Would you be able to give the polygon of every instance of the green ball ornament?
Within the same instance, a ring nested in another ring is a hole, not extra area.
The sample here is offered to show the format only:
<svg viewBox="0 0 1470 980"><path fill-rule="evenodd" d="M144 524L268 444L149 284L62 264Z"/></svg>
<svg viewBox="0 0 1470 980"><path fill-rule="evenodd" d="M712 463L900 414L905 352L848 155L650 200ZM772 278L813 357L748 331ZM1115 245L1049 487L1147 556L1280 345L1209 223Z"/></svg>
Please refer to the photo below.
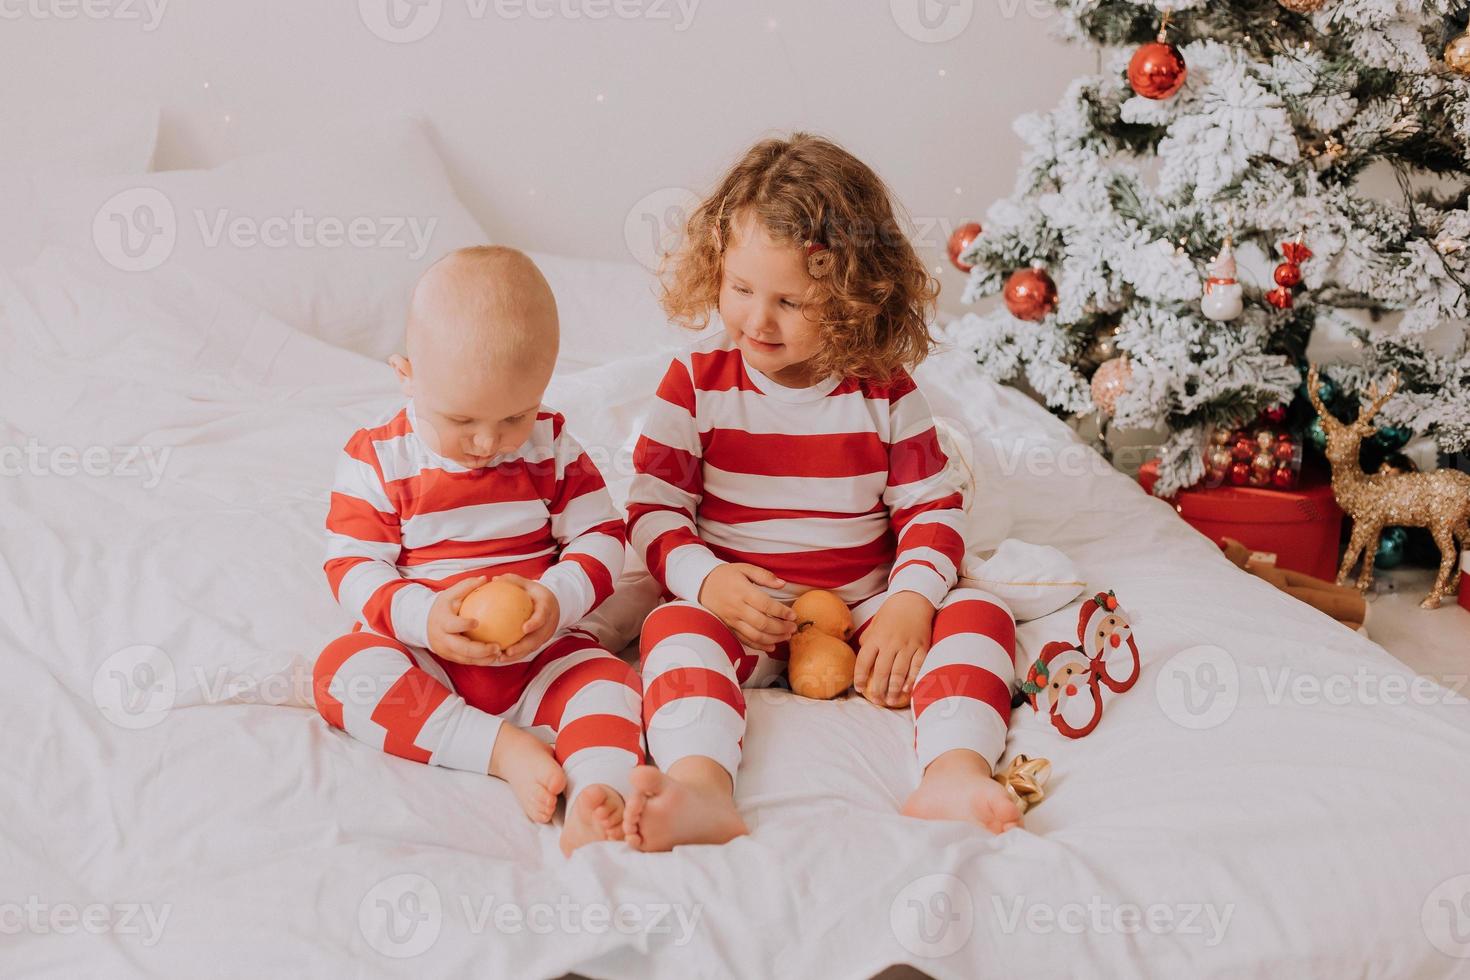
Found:
<svg viewBox="0 0 1470 980"><path fill-rule="evenodd" d="M1392 569L1403 563L1408 537L1407 531L1402 527L1394 526L1385 529L1380 538L1375 558L1375 567L1385 569Z"/></svg>
<svg viewBox="0 0 1470 980"><path fill-rule="evenodd" d="M1400 449L1410 441L1414 434L1410 429L1399 426L1381 426L1372 438L1373 445L1387 453L1393 453Z"/></svg>
<svg viewBox="0 0 1470 980"><path fill-rule="evenodd" d="M1306 430L1307 437L1313 446L1320 452L1325 452L1327 440L1320 416L1311 420Z"/></svg>
<svg viewBox="0 0 1470 980"><path fill-rule="evenodd" d="M1323 404L1332 407L1340 396L1340 389L1336 382L1324 374L1319 374L1318 395ZM1304 379L1297 392L1303 400L1309 400L1306 381Z"/></svg>

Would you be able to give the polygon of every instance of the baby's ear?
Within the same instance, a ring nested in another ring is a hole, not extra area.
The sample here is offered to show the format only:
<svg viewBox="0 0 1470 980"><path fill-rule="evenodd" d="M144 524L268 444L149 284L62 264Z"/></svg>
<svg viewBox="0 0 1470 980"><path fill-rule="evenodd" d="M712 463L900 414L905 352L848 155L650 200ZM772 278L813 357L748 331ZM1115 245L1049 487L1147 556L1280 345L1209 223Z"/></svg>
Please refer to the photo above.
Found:
<svg viewBox="0 0 1470 980"><path fill-rule="evenodd" d="M393 369L397 377L401 391L407 397L412 397L412 369L411 362L404 356L400 354L393 354L388 358L388 363Z"/></svg>

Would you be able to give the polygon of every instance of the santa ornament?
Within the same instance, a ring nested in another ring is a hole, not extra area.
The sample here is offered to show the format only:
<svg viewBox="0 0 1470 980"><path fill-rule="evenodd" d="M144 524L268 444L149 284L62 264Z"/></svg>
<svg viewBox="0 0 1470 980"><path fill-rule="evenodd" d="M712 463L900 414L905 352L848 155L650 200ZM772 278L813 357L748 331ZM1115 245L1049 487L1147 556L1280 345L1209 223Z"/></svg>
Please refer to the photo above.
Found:
<svg viewBox="0 0 1470 980"><path fill-rule="evenodd" d="M1103 715L1105 703L1115 695L1128 691L1135 683L1140 671L1139 655L1130 625L1113 591L1093 595L1079 610L1077 642L1059 641L1047 644L1030 668L1020 690L1037 715L1068 738L1082 738L1095 730Z"/></svg>

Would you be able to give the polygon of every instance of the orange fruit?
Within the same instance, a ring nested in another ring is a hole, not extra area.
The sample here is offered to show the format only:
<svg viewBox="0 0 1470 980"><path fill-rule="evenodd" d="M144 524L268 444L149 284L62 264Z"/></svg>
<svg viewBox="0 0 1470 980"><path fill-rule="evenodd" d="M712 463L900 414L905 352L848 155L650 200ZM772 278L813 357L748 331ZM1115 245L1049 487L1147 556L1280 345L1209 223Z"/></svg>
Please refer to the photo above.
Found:
<svg viewBox="0 0 1470 980"><path fill-rule="evenodd" d="M791 606L796 614L798 630L804 630L809 626L822 633L845 640L851 635L854 625L851 613L844 601L831 591L813 589L799 596Z"/></svg>
<svg viewBox="0 0 1470 980"><path fill-rule="evenodd" d="M853 685L856 654L844 640L809 627L793 635L790 644L790 658L788 664L788 676L793 692L802 696L817 699L835 698Z"/></svg>
<svg viewBox="0 0 1470 980"><path fill-rule="evenodd" d="M471 591L461 602L460 615L477 621L475 627L464 634L477 642L497 644L503 648L512 645L524 636L524 624L533 612L533 603L528 593L518 585L501 579L495 579Z"/></svg>

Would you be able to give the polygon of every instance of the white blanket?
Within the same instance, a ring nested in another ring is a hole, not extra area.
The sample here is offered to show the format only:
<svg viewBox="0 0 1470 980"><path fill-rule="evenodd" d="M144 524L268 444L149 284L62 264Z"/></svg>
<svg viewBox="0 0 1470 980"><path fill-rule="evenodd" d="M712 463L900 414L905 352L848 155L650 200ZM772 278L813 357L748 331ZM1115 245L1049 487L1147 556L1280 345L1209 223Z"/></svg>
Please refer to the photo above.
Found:
<svg viewBox="0 0 1470 980"><path fill-rule="evenodd" d="M940 355L920 375L937 412L964 423L998 473L1017 537L1062 548L1094 588L1112 587L1133 616L1145 666L1137 687L1113 701L1096 733L1075 743L1034 725L1015 725L1009 750L1052 759L1055 777L1023 830L991 838L966 826L905 820L895 809L917 780L909 719L858 700L814 704L779 692L752 693L738 801L754 833L729 844L651 856L597 844L564 861L553 829L529 824L499 781L388 758L327 727L310 707L309 663L344 625L320 570L326 489L343 438L397 398L387 368L301 336L208 286L169 274L130 279L51 254L0 287L0 646L4 800L0 815L0 973L7 975L459 976L862 977L903 961L936 976L1442 976L1470 955L1470 707L1412 676L1380 648L1244 573L1020 395L974 378L961 354ZM558 380L549 396L622 490L629 476L627 446L665 357L657 354ZM1022 628L1027 653L1072 631L1076 616L1068 609Z"/></svg>

